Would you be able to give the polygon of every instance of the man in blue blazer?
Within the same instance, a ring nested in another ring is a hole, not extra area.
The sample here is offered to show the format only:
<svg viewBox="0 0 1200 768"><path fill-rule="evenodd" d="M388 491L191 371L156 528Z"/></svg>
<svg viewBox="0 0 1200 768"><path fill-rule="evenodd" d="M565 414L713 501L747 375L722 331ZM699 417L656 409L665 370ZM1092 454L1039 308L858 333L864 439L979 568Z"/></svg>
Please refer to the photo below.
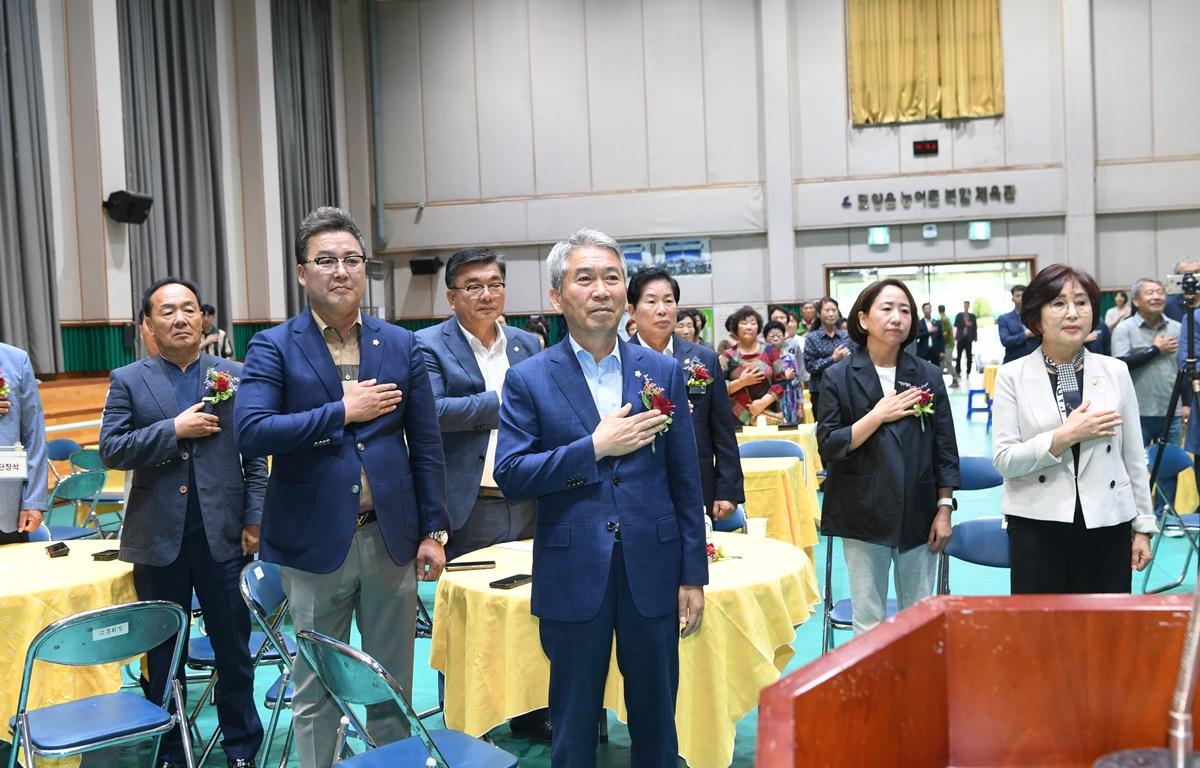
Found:
<svg viewBox="0 0 1200 768"><path fill-rule="evenodd" d="M325 207L312 211L299 226L295 247L298 278L311 306L281 325L253 336L247 353L237 409L239 441L247 455L274 455L263 518L262 559L279 564L295 629L313 629L348 642L351 618L355 616L365 650L379 660L406 689L411 686L417 580L435 580L442 569L447 526L443 455L434 402L423 357L412 333L360 313L359 306L366 287L365 248L360 230L343 210ZM302 768L330 765L340 712L310 667L297 660L293 726ZM381 744L408 736L408 724L393 706L368 706L368 731Z"/></svg>
<svg viewBox="0 0 1200 768"><path fill-rule="evenodd" d="M662 267L654 267L639 272L630 279L627 291L628 313L636 319L638 331L629 342L643 345L674 358L682 366L688 385L688 398L696 439L700 477L705 508L714 519L725 519L744 501L743 475L726 384L715 352L674 336L679 296L679 283Z"/></svg>
<svg viewBox="0 0 1200 768"><path fill-rule="evenodd" d="M503 258L485 249L467 248L450 256L445 273L448 300L455 314L442 323L416 332L430 377L443 444L447 476L447 505L451 529L446 551L447 559L500 542L533 537L535 503L506 501L493 478L502 387L507 369L541 351L539 340L530 333L496 322L504 310L506 269Z"/></svg>
<svg viewBox="0 0 1200 768"><path fill-rule="evenodd" d="M140 600L170 600L190 611L193 590L198 598L213 647L218 678L216 703L225 754L231 767L251 767L264 735L253 697L253 666L249 650L250 620L240 596L239 574L257 548L268 469L264 459L242 457L234 428L234 407L241 364L200 352L202 314L197 289L190 282L168 276L149 286L143 298L144 325L154 338L159 354L112 371L100 432L100 454L106 466L132 473L120 544L120 559L134 564L134 583ZM186 694L183 664L170 671L171 643L149 652L148 696L157 701L173 676ZM177 728L162 741L162 765L184 765L184 747Z"/></svg>
<svg viewBox="0 0 1200 768"><path fill-rule="evenodd" d="M0 447L11 447L20 442L26 453L26 476L24 480L0 478L0 544L27 542L29 532L41 526L48 501L48 462L46 450L45 421L37 382L28 354L21 349L0 342Z"/></svg>
<svg viewBox="0 0 1200 768"><path fill-rule="evenodd" d="M451 529L446 551L447 560L497 543L533 538L536 503L506 499L493 479L503 380L509 367L541 351L540 341L534 335L498 322L504 311L506 267L503 257L483 248L465 248L451 255L445 270L446 296L454 314L442 323L416 332L425 359L435 397L447 471L447 505ZM512 718L509 725L516 735L547 741L552 737L548 711L543 709Z"/></svg>
<svg viewBox="0 0 1200 768"><path fill-rule="evenodd" d="M1007 313L1000 315L998 319L998 327L1000 339L1005 351L1003 362L1006 363L1025 356L1037 349L1040 345L1040 338L1035 337L1029 329L1025 327L1020 318L1023 296L1025 286L1019 284L1012 287L1011 292L1014 309Z"/></svg>
<svg viewBox="0 0 1200 768"><path fill-rule="evenodd" d="M552 763L573 768L596 765L596 716L601 708L614 631L628 710L632 765L646 768L675 766L678 749L674 715L678 678L678 643L700 626L707 573L702 504L692 421L679 411L687 400L687 388L680 365L655 351L619 341L617 332L627 298L620 246L608 235L584 228L554 246L549 257L550 302L564 315L570 335L563 342L509 369L505 382L495 477L506 498L538 500L533 559L532 613L539 617L541 643L550 663L549 702L553 726ZM642 392L657 389L654 409L643 406Z"/></svg>

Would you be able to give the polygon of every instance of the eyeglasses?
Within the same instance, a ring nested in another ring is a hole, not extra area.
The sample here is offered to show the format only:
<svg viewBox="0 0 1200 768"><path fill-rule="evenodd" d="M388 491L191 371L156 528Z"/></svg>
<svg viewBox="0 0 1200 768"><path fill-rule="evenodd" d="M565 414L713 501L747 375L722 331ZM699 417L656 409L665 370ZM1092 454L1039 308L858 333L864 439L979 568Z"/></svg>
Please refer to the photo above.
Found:
<svg viewBox="0 0 1200 768"><path fill-rule="evenodd" d="M486 288L492 295L497 295L504 292L506 283L502 281L498 281L485 284L477 283L470 283L464 286L458 287L452 287L452 290L462 291L472 298L480 298Z"/></svg>
<svg viewBox="0 0 1200 768"><path fill-rule="evenodd" d="M314 259L309 259L305 263L314 265L317 270L323 273L332 273L336 271L340 261L348 273L355 273L362 270L367 260L365 256L358 254L352 254L341 258L330 256L320 256Z"/></svg>

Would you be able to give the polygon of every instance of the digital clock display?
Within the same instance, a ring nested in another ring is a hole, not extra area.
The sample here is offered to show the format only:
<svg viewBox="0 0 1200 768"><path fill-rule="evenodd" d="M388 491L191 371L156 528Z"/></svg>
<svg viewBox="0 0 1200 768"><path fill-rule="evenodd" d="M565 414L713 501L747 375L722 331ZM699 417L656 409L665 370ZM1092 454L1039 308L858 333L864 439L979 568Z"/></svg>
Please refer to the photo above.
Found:
<svg viewBox="0 0 1200 768"><path fill-rule="evenodd" d="M930 156L938 154L938 140L919 140L913 142L913 148L914 156Z"/></svg>

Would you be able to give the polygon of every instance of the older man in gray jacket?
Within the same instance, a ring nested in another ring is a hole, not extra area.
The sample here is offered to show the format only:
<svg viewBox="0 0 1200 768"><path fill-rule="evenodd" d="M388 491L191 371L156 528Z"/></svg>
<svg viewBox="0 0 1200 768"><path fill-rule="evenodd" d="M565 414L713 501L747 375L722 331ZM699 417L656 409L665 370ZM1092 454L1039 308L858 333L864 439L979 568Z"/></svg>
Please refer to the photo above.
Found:
<svg viewBox="0 0 1200 768"><path fill-rule="evenodd" d="M201 303L195 286L184 280L165 278L148 287L143 299L144 321L156 340L160 354L113 371L100 434L100 451L106 466L133 472L133 481L126 505L120 558L134 564L134 580L139 599L168 600L189 608L193 589L198 597L215 656L217 674L216 703L225 752L230 768L251 768L264 734L253 700L253 669L249 649L249 617L239 594L240 571L257 549L267 478L265 459L242 458L234 422L234 402L241 365L201 352ZM158 697L173 674L182 680L183 668L168 670L171 648L165 644L149 654L149 695ZM162 765L183 765L183 746L176 729L163 740Z"/></svg>
<svg viewBox="0 0 1200 768"><path fill-rule="evenodd" d="M0 544L28 541L28 532L34 530L41 524L47 504L47 476L48 470L44 416L37 384L28 354L19 348L0 343L0 450L9 449L19 443L26 455L27 472L24 479L16 478L0 479Z"/></svg>

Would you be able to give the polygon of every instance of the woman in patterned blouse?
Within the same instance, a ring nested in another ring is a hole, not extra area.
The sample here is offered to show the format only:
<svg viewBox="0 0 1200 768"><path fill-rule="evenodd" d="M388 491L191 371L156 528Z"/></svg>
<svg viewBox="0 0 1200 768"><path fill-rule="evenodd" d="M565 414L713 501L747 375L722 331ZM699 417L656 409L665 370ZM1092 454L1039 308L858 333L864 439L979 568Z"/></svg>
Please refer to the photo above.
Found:
<svg viewBox="0 0 1200 768"><path fill-rule="evenodd" d="M763 323L761 315L751 307L745 305L729 318L728 324L738 341L722 353L721 361L728 386L734 418L743 424L750 424L760 415L769 412L778 413L778 403L782 396L785 371L778 348L766 345L758 340Z"/></svg>
<svg viewBox="0 0 1200 768"><path fill-rule="evenodd" d="M834 299L826 297L820 301L817 309L820 325L806 335L804 347L804 365L810 377L809 386L809 397L815 417L823 372L832 364L852 354L852 343L846 331L838 328L841 317L840 309Z"/></svg>

